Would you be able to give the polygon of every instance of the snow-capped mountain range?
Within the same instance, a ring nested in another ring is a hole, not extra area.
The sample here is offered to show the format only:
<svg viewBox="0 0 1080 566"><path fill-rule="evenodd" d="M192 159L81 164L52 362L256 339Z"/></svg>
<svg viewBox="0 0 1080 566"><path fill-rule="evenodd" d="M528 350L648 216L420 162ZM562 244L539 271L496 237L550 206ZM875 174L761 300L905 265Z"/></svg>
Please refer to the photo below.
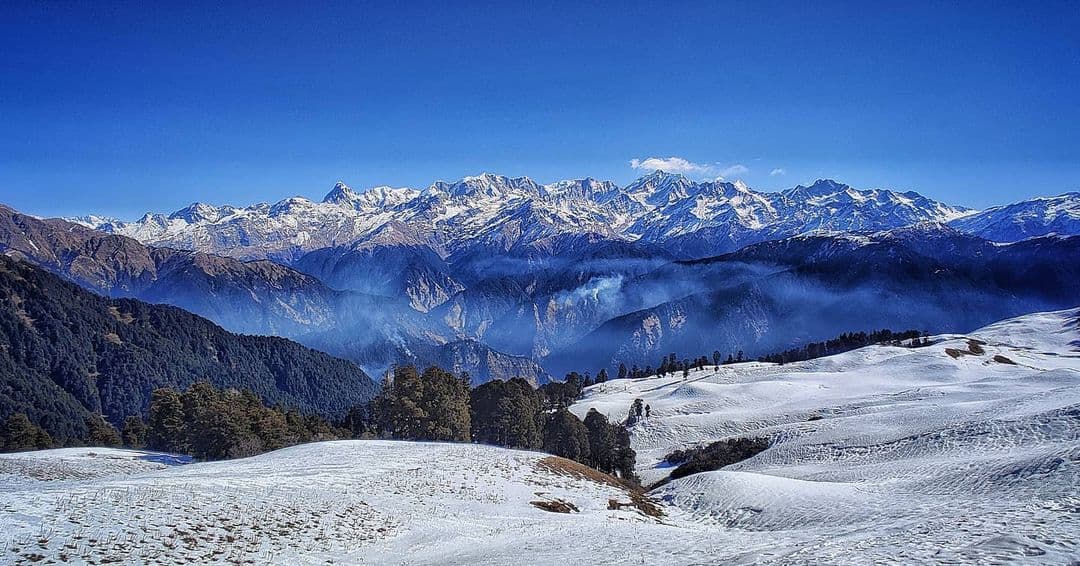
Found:
<svg viewBox="0 0 1080 566"><path fill-rule="evenodd" d="M739 181L693 181L683 176L657 171L620 188L616 183L588 178L541 185L527 177L509 177L487 173L451 183L439 181L424 189L377 187L359 193L338 182L320 203L301 197L243 207L194 204L170 214L148 214L133 223L93 216L71 219L92 228L133 237L147 244L197 250L246 259L267 258L290 262L315 249L363 243L427 245L442 257L477 249L501 252L532 245L549 237L570 234L591 234L622 241L664 244L678 257L702 257L731 251L750 243L816 231L851 231L884 230L922 222L964 222L973 231L981 231L1000 222L966 208L945 204L914 193L880 189L862 190L828 179L778 192L757 192ZM1053 210L1076 210L1077 194L1056 197L1067 201ZM1010 215L1011 211L994 209L989 213ZM1038 235L1038 228L1027 227L1028 235Z"/></svg>

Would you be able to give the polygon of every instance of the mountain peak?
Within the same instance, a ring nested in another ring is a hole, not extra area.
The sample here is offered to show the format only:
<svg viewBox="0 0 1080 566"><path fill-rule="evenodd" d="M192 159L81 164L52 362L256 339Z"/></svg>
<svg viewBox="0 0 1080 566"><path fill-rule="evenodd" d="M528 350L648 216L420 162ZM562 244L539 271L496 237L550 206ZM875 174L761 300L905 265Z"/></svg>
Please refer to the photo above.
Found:
<svg viewBox="0 0 1080 566"><path fill-rule="evenodd" d="M208 204L196 202L171 214L167 217L172 220L179 219L183 220L190 224L206 221L214 222L222 216L223 210Z"/></svg>
<svg viewBox="0 0 1080 566"><path fill-rule="evenodd" d="M346 204L351 203L357 199L358 194L342 181L338 181L322 200L323 203L342 204Z"/></svg>

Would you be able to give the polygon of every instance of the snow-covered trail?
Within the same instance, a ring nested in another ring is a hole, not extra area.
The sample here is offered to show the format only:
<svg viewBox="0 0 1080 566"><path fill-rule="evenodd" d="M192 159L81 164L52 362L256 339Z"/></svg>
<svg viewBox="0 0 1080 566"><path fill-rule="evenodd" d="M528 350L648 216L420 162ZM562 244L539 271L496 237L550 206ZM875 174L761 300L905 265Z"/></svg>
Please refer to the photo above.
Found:
<svg viewBox="0 0 1080 566"><path fill-rule="evenodd" d="M657 489L654 494L701 523L712 523L730 530L774 533L785 562L953 561L980 562L1000 560L1063 563L1080 557L1080 309L1024 316L992 325L966 336L935 336L933 345L917 348L874 346L831 357L785 365L750 363L692 372L691 376L610 382L592 387L572 410L582 416L592 406L614 418L624 419L634 398L640 398L652 408L652 417L633 428L632 442L639 455L639 472L647 483L658 481L670 471L660 460L673 449L736 436L768 436L775 442L767 451L724 470L686 477Z"/></svg>

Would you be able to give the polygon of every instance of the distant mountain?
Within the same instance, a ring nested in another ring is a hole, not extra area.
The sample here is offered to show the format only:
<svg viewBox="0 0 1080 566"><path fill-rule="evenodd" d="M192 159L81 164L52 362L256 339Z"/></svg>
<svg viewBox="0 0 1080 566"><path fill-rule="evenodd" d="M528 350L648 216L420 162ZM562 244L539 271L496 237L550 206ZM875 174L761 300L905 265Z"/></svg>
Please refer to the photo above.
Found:
<svg viewBox="0 0 1080 566"><path fill-rule="evenodd" d="M297 326L297 340L358 362L376 374L398 360L443 361L485 379L507 368L536 380L622 361L651 362L665 349L730 348L762 353L868 326L916 327L932 331L962 330L1032 310L1071 307L1077 296L1062 264L1074 260L1074 240L1042 239L1023 257L1024 246L996 246L987 239L1009 242L1035 236L1076 233L1074 194L978 212L941 203L909 191L861 190L828 179L778 192L758 192L740 182L700 181L658 171L624 186L588 178L542 185L528 178L484 174L449 183L439 181L422 190L381 187L360 193L339 182L320 203L298 198L243 208L197 204L168 215L150 215L132 224L87 217L81 222L146 242L252 260L271 259L321 283L335 298L332 321ZM488 348L482 356L462 352ZM1056 292L1045 281L1060 282Z"/></svg>
<svg viewBox="0 0 1080 566"><path fill-rule="evenodd" d="M747 356L756 356L856 329L916 329L934 332L964 331L1017 314L1075 306L1080 299L1080 236L1047 236L1004 245L960 233L941 224L922 225L878 233L803 236L760 243L714 258L670 264L624 283L612 299L625 306L625 314L613 318L549 357L545 364L553 373L581 366L581 360L596 360L593 365L610 367L620 362L644 366L673 351L690 358L719 349L724 356L742 349Z"/></svg>
<svg viewBox="0 0 1080 566"><path fill-rule="evenodd" d="M148 247L131 238L107 234L58 219L41 220L0 205L0 253L26 259L102 295L113 297L131 297L150 302L172 304L213 320L231 331L256 334L295 335L309 331L310 327L332 325L336 319L335 306L341 295L314 278L270 261L243 262L232 258L175 249Z"/></svg>
<svg viewBox="0 0 1080 566"><path fill-rule="evenodd" d="M984 211L957 219L950 222L951 226L963 232L973 234L993 241L1004 242L1013 242L1027 238L1050 234L1069 235L1080 234L1080 192L1073 192L1053 197L1042 197L988 209Z"/></svg>
<svg viewBox="0 0 1080 566"><path fill-rule="evenodd" d="M817 230L883 230L926 221L949 221L970 212L965 208L949 206L914 193L883 190L860 190L826 179L778 193L756 192L740 182L692 181L683 176L657 171L624 187L592 179L566 180L543 186L526 177L511 178L487 173L451 183L439 181L422 190L379 187L360 193L339 182L320 203L295 196L272 205L260 204L242 208L197 203L171 214L148 214L134 223L91 217L75 219L87 226L133 237L145 243L251 259L267 258L291 263L312 250L363 244L427 246L442 257L465 253L500 253L564 234L595 234L608 239L675 245L670 249L684 258L702 257L730 251L747 244Z"/></svg>
<svg viewBox="0 0 1080 566"><path fill-rule="evenodd" d="M146 414L152 389L166 386L182 389L199 380L207 380L217 386L250 389L268 403L281 404L332 418L372 397L377 385L356 365L283 339L231 334L207 320L177 308L124 299L111 299L96 295L24 261L0 256L0 418L22 411L61 442L85 436L84 418L90 413L102 413L116 425L129 415Z"/></svg>
<svg viewBox="0 0 1080 566"><path fill-rule="evenodd" d="M0 205L0 254L29 261L97 293L112 297L130 297L150 302L170 304L208 318L231 331L252 334L285 336L349 359L379 374L393 363L433 364L454 357L455 343L465 338L437 319L426 318L399 298L402 282L383 281L381 287L360 288L343 284L344 290L333 290L319 279L270 261L245 261L204 253L146 246L129 237L104 233L58 219L40 220ZM517 358L476 343L485 362L474 365L458 363L464 370L484 379L521 377L542 383L549 377L535 362L524 364ZM404 266L403 255L379 247L378 256ZM408 278L414 288L426 290L423 280ZM399 268L387 264L381 272L390 273ZM450 281L446 293L461 290ZM512 368L520 373L504 374L499 371ZM332 272L319 273L336 282Z"/></svg>

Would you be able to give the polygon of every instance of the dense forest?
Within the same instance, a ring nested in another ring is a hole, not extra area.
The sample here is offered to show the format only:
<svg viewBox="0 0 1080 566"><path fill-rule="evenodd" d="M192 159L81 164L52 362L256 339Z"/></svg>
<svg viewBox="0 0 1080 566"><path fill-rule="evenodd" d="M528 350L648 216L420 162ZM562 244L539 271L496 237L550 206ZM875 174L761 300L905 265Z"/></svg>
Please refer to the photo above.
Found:
<svg viewBox="0 0 1080 566"><path fill-rule="evenodd" d="M52 442L63 446L88 438L90 417L101 414L112 426L120 426L128 416L147 417L153 390L166 387L182 390L201 380L219 387L248 390L265 402L337 419L350 408L364 403L375 394L377 386L358 366L284 339L232 334L200 317L174 307L147 304L136 300L103 298L32 265L0 255L0 421L21 413L50 436Z"/></svg>

